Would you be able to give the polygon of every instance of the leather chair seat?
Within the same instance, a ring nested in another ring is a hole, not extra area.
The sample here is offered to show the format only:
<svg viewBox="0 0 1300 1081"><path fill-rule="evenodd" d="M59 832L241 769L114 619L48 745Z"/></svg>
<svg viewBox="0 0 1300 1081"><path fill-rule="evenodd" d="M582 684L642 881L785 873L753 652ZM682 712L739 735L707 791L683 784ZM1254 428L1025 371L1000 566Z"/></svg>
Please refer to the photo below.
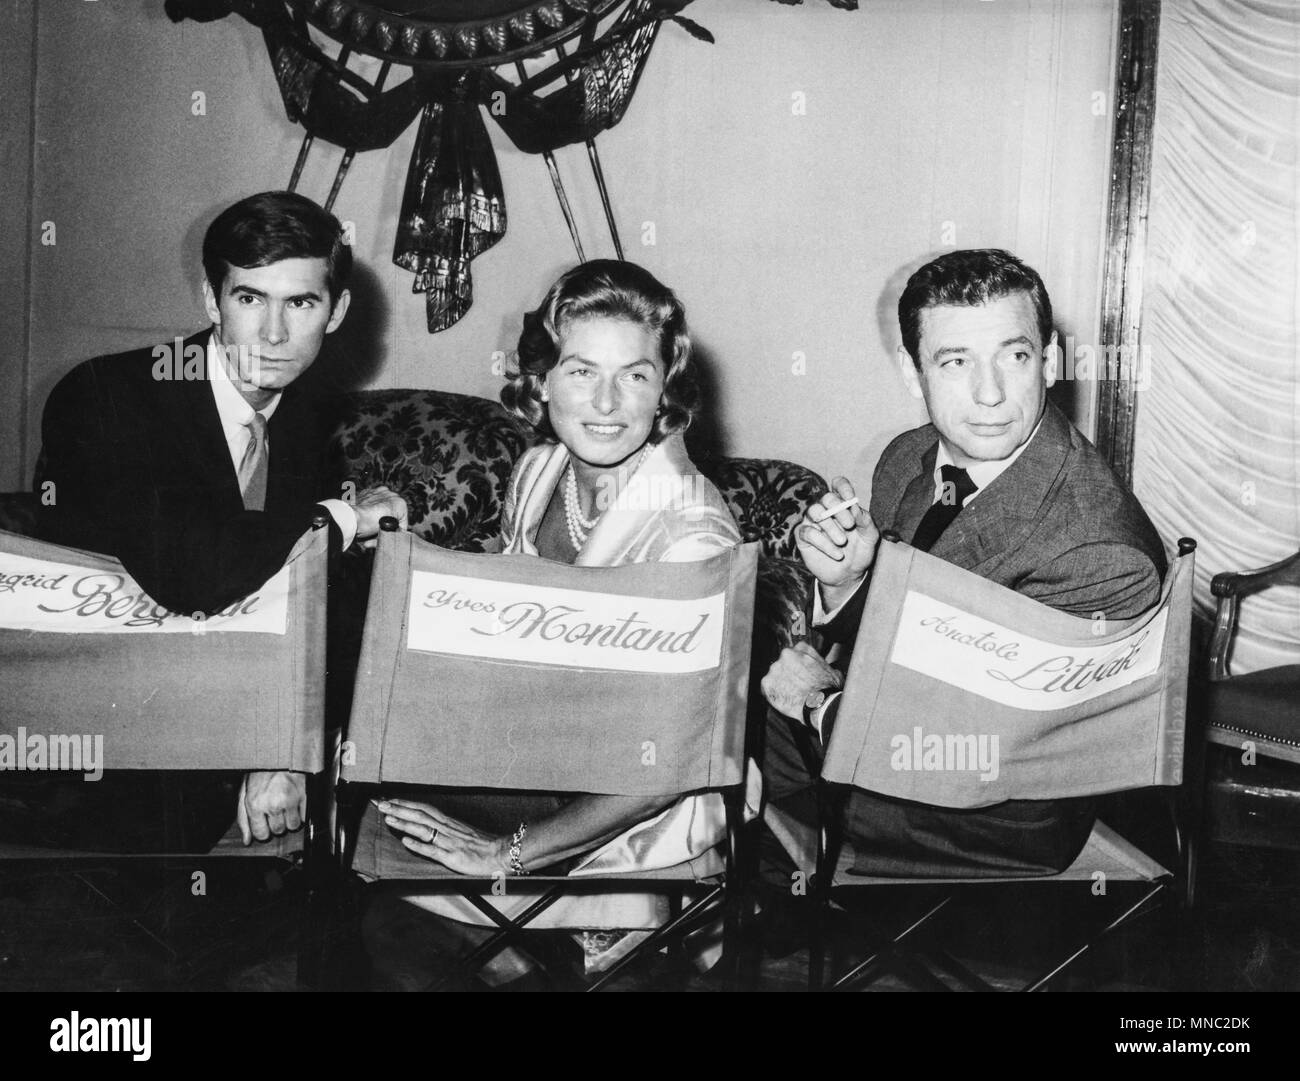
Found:
<svg viewBox="0 0 1300 1081"><path fill-rule="evenodd" d="M1207 714L1211 740L1235 747L1247 740L1255 741L1259 753L1300 763L1300 665L1288 665L1263 670L1207 684Z"/></svg>

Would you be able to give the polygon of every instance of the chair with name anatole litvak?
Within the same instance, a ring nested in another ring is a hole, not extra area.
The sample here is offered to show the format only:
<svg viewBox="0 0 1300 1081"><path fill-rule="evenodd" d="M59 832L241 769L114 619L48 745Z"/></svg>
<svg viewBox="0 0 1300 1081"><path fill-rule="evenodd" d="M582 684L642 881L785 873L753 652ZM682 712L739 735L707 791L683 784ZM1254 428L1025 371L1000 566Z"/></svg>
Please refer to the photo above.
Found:
<svg viewBox="0 0 1300 1081"><path fill-rule="evenodd" d="M1187 907L1195 857L1183 773L1194 541L1182 538L1157 606L1133 621L1088 620L1062 613L907 545L889 532L878 550L862 622L874 632L859 637L821 772L822 828L811 895L818 907L808 975L811 989L824 989L829 919L847 920L856 937L860 922L850 918L856 899L881 898L880 889L916 888L888 928L877 922L850 966L830 976L829 990L858 990L888 974L908 986L934 990L1010 990L1018 970L999 955L987 980L947 949L942 933L964 902L977 911L963 928L983 927L991 890L1056 884L1075 892L1061 899L1087 911L1052 929L1049 947L1065 950L1048 962L1031 959L1042 971L1017 989L1039 991L1058 984L1076 962L1118 929L1170 898ZM1163 864L1100 819L1070 867L1057 874L896 878L865 873L842 824L844 803L853 788L953 809L986 807L1008 800L1047 800L1151 790L1165 817Z"/></svg>
<svg viewBox="0 0 1300 1081"><path fill-rule="evenodd" d="M118 861L161 861L165 878L197 903L210 895L211 860L235 856L264 857L302 868L307 903L313 903L320 877L331 872L324 715L328 518L322 514L299 540L284 564L258 591L222 611L205 616L169 612L146 595L114 558L0 531L0 783L31 773L92 784L105 775L128 783L131 776L159 770L163 778L158 818L160 844L146 851L110 850L46 837L28 838L21 818L0 843L0 871L73 874L99 897L108 897L91 875L123 865ZM174 780L195 771L241 771L292 770L309 774L309 814L303 830L244 847L231 794L229 831L207 851L184 851L185 801ZM167 939L178 889L166 888L161 933L132 920L174 962L178 956ZM312 982L318 949L304 938L299 954L300 979ZM172 972L193 972L189 963L172 966Z"/></svg>
<svg viewBox="0 0 1300 1081"><path fill-rule="evenodd" d="M473 914L488 938L443 966L444 980L476 971L508 946L536 962L553 986L598 990L690 933L723 919L723 963L735 964L743 914L739 880L745 795L745 722L758 545L744 545L697 563L639 564L607 568L573 567L534 557L457 553L385 527L380 532L351 721L345 738L337 797L339 833L335 846L344 867L365 883L383 880L449 899ZM416 784L436 806L438 791L476 790L662 797L685 793L722 803L726 839L678 865L613 873L552 873L461 875L406 848L376 810L373 799L405 795ZM555 955L542 948L541 930L589 928L595 910L605 911L608 898L631 892L670 897L666 919L594 981L567 973L554 977Z"/></svg>

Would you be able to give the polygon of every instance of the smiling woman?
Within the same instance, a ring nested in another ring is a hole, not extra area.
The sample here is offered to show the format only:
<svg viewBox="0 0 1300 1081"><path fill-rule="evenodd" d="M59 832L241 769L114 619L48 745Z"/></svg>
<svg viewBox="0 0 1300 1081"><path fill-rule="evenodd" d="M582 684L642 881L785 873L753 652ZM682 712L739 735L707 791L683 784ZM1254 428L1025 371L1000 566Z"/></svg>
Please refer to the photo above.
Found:
<svg viewBox="0 0 1300 1081"><path fill-rule="evenodd" d="M502 402L552 441L526 452L510 478L502 521L502 550L584 566L703 560L741 542L740 534L720 493L700 475L686 454L682 434L697 410L699 401L683 307L673 293L643 269L631 263L601 260L583 264L560 277L538 309L526 316L519 344L519 369L502 391ZM700 856L722 840L726 827L721 799L716 794L655 799L567 793L502 793L438 799L438 805L409 800L391 801L382 808L408 848L463 874L518 875L549 868L609 873L669 867ZM585 898L581 916L570 912L564 926L632 928L652 927L660 916L652 899L626 894ZM418 902L452 916L474 918L473 911L450 911L429 897ZM537 724L547 723L541 706Z"/></svg>

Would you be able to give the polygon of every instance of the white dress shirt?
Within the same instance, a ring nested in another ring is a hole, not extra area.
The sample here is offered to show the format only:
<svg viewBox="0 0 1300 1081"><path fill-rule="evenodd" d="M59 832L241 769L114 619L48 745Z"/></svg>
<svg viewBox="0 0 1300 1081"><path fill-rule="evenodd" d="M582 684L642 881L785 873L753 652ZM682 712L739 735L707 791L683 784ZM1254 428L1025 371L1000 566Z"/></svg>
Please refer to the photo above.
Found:
<svg viewBox="0 0 1300 1081"><path fill-rule="evenodd" d="M242 396L231 379L219 350L215 327L208 340L207 363L210 384L233 467L237 475L244 456L253 437L251 423L255 410ZM341 499L330 498L317 501L329 512L342 533L343 549L350 547L355 538L358 524L354 509ZM268 423L280 403L281 393L276 392L270 402L258 411ZM267 450L269 455L270 438L268 433Z"/></svg>

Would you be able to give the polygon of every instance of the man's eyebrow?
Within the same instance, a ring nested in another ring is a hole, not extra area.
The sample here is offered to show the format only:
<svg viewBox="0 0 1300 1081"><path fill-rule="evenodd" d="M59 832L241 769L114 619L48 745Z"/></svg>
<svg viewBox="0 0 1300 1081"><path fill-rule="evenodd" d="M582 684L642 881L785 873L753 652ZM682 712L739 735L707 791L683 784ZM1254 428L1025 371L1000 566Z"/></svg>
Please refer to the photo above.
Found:
<svg viewBox="0 0 1300 1081"><path fill-rule="evenodd" d="M269 296L266 292L251 286L242 284L231 287L230 295L245 294L265 299ZM314 300L318 301L322 299L322 295L314 290L288 296L286 300L290 302L300 300Z"/></svg>
<svg viewBox="0 0 1300 1081"><path fill-rule="evenodd" d="M932 358L937 360L949 355L962 354L969 352L968 347L962 346L949 346L940 348L931 354Z"/></svg>
<svg viewBox="0 0 1300 1081"><path fill-rule="evenodd" d="M933 359L938 360L950 355L964 354L969 352L969 347L963 346L947 346L936 350L932 355ZM1026 335L1019 335L1002 341L997 348L1001 350L1019 344L1033 346L1033 341Z"/></svg>

